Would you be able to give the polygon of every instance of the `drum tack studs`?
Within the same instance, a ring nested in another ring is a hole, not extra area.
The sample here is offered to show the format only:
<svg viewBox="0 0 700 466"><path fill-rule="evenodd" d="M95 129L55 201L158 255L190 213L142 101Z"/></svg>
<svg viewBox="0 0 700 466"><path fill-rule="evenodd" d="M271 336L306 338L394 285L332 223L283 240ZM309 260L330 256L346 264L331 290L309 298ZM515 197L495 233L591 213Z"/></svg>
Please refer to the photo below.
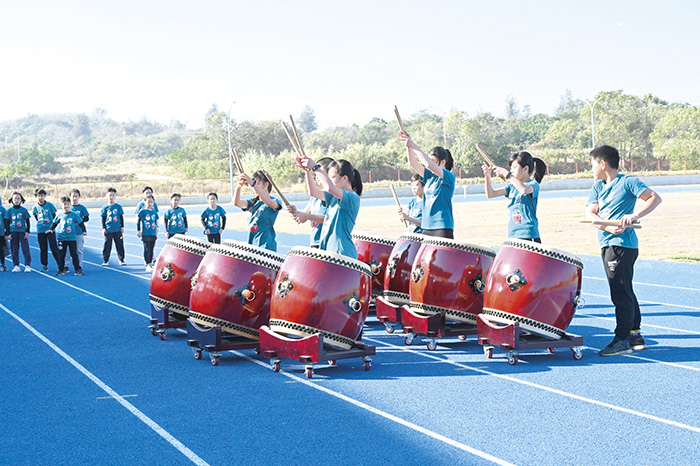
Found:
<svg viewBox="0 0 700 466"><path fill-rule="evenodd" d="M293 285L289 279L289 277L288 276L278 283L277 288L280 295L283 299L286 295L286 294L292 290L294 286Z"/></svg>
<svg viewBox="0 0 700 466"><path fill-rule="evenodd" d="M506 283L510 286L511 291L515 291L522 286L527 284L527 281L523 275L520 269L516 269L515 271L509 274L505 277Z"/></svg>
<svg viewBox="0 0 700 466"><path fill-rule="evenodd" d="M470 280L469 284L476 295L483 292L485 288L485 284L480 273L474 279Z"/></svg>

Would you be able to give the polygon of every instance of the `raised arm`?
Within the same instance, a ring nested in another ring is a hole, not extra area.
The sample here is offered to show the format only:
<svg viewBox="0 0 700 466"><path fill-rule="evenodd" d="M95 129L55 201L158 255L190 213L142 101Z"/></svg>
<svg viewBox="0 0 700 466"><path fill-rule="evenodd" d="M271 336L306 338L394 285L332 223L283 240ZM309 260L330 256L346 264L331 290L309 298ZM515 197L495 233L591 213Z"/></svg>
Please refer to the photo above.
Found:
<svg viewBox="0 0 700 466"><path fill-rule="evenodd" d="M482 169L484 173L485 177L485 192L488 198L498 197L501 196L506 196L507 192L505 187L493 188L491 180L493 171L493 167L487 164L482 164Z"/></svg>

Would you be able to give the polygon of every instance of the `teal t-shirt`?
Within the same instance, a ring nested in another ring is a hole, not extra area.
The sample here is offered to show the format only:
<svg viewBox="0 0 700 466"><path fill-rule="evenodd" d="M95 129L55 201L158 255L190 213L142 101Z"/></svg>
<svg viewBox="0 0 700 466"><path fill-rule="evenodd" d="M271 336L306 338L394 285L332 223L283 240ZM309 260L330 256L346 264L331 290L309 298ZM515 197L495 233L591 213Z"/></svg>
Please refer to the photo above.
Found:
<svg viewBox="0 0 700 466"><path fill-rule="evenodd" d="M86 207L81 204L77 204L79 205L71 205L71 211L75 212L76 213L81 217L82 221L85 222L89 221L89 213ZM79 231L78 234L84 233L86 229L84 222L83 224L84 230L79 227L78 228Z"/></svg>
<svg viewBox="0 0 700 466"><path fill-rule="evenodd" d="M142 236L157 236L157 227L159 216L155 209L151 210L144 208L139 211L138 216L138 222Z"/></svg>
<svg viewBox="0 0 700 466"><path fill-rule="evenodd" d="M178 209L170 208L164 216L164 223L166 227L167 232L171 235L178 234L185 234L187 227L187 221L186 212L184 208L178 206Z"/></svg>
<svg viewBox="0 0 700 466"><path fill-rule="evenodd" d="M606 184L604 180L596 180L591 189L587 205L598 204L598 216L605 220L619 220L625 215L633 213L637 199L648 188L642 181L635 177L628 175L619 174L610 184ZM638 240L634 228L626 228L622 234L617 235L598 229L598 240L601 248L609 246L620 246L633 249L638 249Z"/></svg>
<svg viewBox="0 0 700 466"><path fill-rule="evenodd" d="M309 213L312 215L325 216L327 209L325 202L320 199L313 197L311 197L309 201L310 205ZM323 223L323 222L312 222L312 226L310 234L310 246L316 246L320 245Z"/></svg>
<svg viewBox="0 0 700 466"><path fill-rule="evenodd" d="M5 218L10 220L10 232L25 232L29 231L28 226L30 215L28 211L25 207L21 206L16 209L14 205L6 210Z"/></svg>
<svg viewBox="0 0 700 466"><path fill-rule="evenodd" d="M320 248L324 250L357 259L357 250L352 238L352 233L360 207L360 197L353 191L347 191L343 190L343 196L342 200L336 197L329 192L325 192L325 201L327 208L322 229Z"/></svg>
<svg viewBox="0 0 700 466"><path fill-rule="evenodd" d="M114 205L107 204L102 207L101 214L105 221L105 228L108 233L115 233L120 232L123 226L120 220L124 214L123 209L121 205L117 203L113 204Z"/></svg>
<svg viewBox="0 0 700 466"><path fill-rule="evenodd" d="M248 239L248 243L257 246L273 251L277 252L276 233L273 227L282 204L272 196L272 200L278 203L280 209L275 209L270 207L259 199L254 205L252 199L247 201L247 206L244 210L250 212L248 223L249 232Z"/></svg>
<svg viewBox="0 0 700 466"><path fill-rule="evenodd" d="M209 206L201 215L201 217L209 230L210 234L219 234L222 224L222 218L226 216L226 212L221 206L217 205L216 209L212 210Z"/></svg>
<svg viewBox="0 0 700 466"><path fill-rule="evenodd" d="M141 210L145 209L146 204L144 200L141 200L137 205L135 211L135 215L139 216L138 215ZM154 206L153 208L156 213L160 212L157 205L154 201Z"/></svg>
<svg viewBox="0 0 700 466"><path fill-rule="evenodd" d="M506 195L511 201L508 207L509 216L507 238L528 239L540 238L538 226L538 220L536 216L540 185L536 180L531 180L524 184L533 188L533 192L528 194L524 195L512 184L505 185Z"/></svg>
<svg viewBox="0 0 700 466"><path fill-rule="evenodd" d="M416 198L412 198L408 205L409 210L408 215L410 217L416 219L422 222L422 214L423 204L422 199ZM409 230L410 232L419 234L423 232L421 226L409 222Z"/></svg>
<svg viewBox="0 0 700 466"><path fill-rule="evenodd" d="M5 236L5 222L6 210L4 206L0 205L0 236Z"/></svg>
<svg viewBox="0 0 700 466"><path fill-rule="evenodd" d="M37 233L44 233L50 229L53 220L56 215L57 211L54 205L49 202L45 202L44 205L36 204L33 208L32 213L36 220L37 224Z"/></svg>
<svg viewBox="0 0 700 466"><path fill-rule="evenodd" d="M54 228L58 239L65 241L76 241L77 234L82 232L78 225L83 222L83 221L79 214L73 211L66 213L63 211L58 213L54 219L52 225Z"/></svg>
<svg viewBox="0 0 700 466"><path fill-rule="evenodd" d="M426 167L421 181L425 184L424 189L422 210L423 214L421 226L423 230L445 229L454 229L454 223L452 203L452 199L455 187L456 177L448 170L443 168L443 177L441 178L433 173Z"/></svg>

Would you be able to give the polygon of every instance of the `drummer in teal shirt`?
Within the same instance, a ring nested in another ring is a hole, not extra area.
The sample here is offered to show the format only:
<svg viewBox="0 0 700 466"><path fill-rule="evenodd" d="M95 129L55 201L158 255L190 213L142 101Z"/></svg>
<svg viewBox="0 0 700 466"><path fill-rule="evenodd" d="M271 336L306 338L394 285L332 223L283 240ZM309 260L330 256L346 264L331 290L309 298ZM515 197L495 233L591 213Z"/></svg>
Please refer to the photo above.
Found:
<svg viewBox="0 0 700 466"><path fill-rule="evenodd" d="M363 188L360 173L346 160L333 161L326 172L321 165L305 156L300 160L302 167L306 169L306 184L310 195L325 202L327 206L327 211L324 219L320 244L320 249L357 259L357 250L351 236L360 207L360 197ZM323 188L319 188L314 181L312 172L316 174Z"/></svg>
<svg viewBox="0 0 700 466"><path fill-rule="evenodd" d="M400 205L398 209L399 216L401 220L408 224L409 232L414 233L421 234L423 231L421 227L422 223L423 194L424 190L424 185L420 177L417 173L412 176L411 189L415 197L409 202L407 213Z"/></svg>
<svg viewBox="0 0 700 466"><path fill-rule="evenodd" d="M274 228L274 224L281 207L280 201L270 196L272 185L264 172L260 170L255 172L252 178L244 173L240 174L234 194L234 204L250 214L248 221L249 234L247 243L277 252L276 234ZM251 186L256 194L255 198L248 200L241 200L241 190L244 185Z"/></svg>
<svg viewBox="0 0 700 466"><path fill-rule="evenodd" d="M432 148L429 154L425 154L415 143L407 133L400 132L398 138L406 146L408 162L421 178L424 184L422 219L422 228L425 235L449 238L454 238L454 221L452 203L456 180L455 176L451 172L453 165L453 159L450 151L439 146Z"/></svg>
<svg viewBox="0 0 700 466"><path fill-rule="evenodd" d="M546 165L541 159L534 157L525 150L511 155L510 170L500 167L492 167L487 164L482 165L482 169L485 175L485 189L487 197L491 198L499 196L504 196L510 199L507 238L529 240L541 243L537 215L537 208L540 184L546 172ZM491 178L494 173L510 183L505 186L496 188L492 187Z"/></svg>
<svg viewBox="0 0 700 466"><path fill-rule="evenodd" d="M321 236L327 208L325 201L311 196L304 211L299 211L295 205L286 206L288 211L296 222L300 224L309 221L313 224L310 233L310 247L315 248L320 248ZM326 172L333 159L328 157L323 157L316 162L321 165Z"/></svg>

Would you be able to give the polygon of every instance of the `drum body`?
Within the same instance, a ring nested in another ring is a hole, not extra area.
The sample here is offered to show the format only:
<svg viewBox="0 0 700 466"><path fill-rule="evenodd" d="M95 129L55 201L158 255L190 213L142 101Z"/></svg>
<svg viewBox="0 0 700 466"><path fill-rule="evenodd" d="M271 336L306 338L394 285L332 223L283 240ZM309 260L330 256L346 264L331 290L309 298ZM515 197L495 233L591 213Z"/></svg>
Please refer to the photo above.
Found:
<svg viewBox="0 0 700 466"><path fill-rule="evenodd" d="M430 315L444 313L447 321L456 321L476 325L476 316L482 311L484 287L487 273L496 255L494 250L479 246L455 241L451 239L431 237L424 240L414 260L409 289L411 310L419 314Z"/></svg>
<svg viewBox="0 0 700 466"><path fill-rule="evenodd" d="M348 257L313 248L303 247L295 247L290 250L279 271L273 288L270 309L270 329L275 332L296 337L304 337L315 334L323 334L325 344L342 349L350 349L359 336L368 313L373 275L369 267L364 263Z"/></svg>
<svg viewBox="0 0 700 466"><path fill-rule="evenodd" d="M399 237L391 252L386 268L384 278L383 297L390 302L398 304L407 304L410 300L410 282L413 263L422 242L432 237L429 236L416 234L407 234Z"/></svg>
<svg viewBox="0 0 700 466"><path fill-rule="evenodd" d="M168 239L158 257L151 277L149 298L152 306L159 310L166 305L172 312L188 317L190 299L191 281L195 274L199 265L212 244L193 237L177 234Z"/></svg>
<svg viewBox="0 0 700 466"><path fill-rule="evenodd" d="M372 296L381 296L383 292L385 273L391 253L396 243L394 239L376 236L364 233L353 233L352 238L358 252L358 260L368 265L370 268L374 277L372 284Z"/></svg>
<svg viewBox="0 0 700 466"><path fill-rule="evenodd" d="M562 339L573 317L580 297L583 264L579 258L563 251L533 242L513 239L504 242L493 263L486 281L486 287L484 295L483 314L487 320L500 323L509 323L518 322L521 328L535 334L552 339Z"/></svg>
<svg viewBox="0 0 700 466"><path fill-rule="evenodd" d="M271 291L277 273L284 259L282 255L262 248L238 241L227 240L222 244L213 246L203 259L198 270L197 279L190 296L190 318L193 322L211 327L219 325L224 332L243 336L252 339L259 339L258 330L260 326L267 325L269 320Z"/></svg>

